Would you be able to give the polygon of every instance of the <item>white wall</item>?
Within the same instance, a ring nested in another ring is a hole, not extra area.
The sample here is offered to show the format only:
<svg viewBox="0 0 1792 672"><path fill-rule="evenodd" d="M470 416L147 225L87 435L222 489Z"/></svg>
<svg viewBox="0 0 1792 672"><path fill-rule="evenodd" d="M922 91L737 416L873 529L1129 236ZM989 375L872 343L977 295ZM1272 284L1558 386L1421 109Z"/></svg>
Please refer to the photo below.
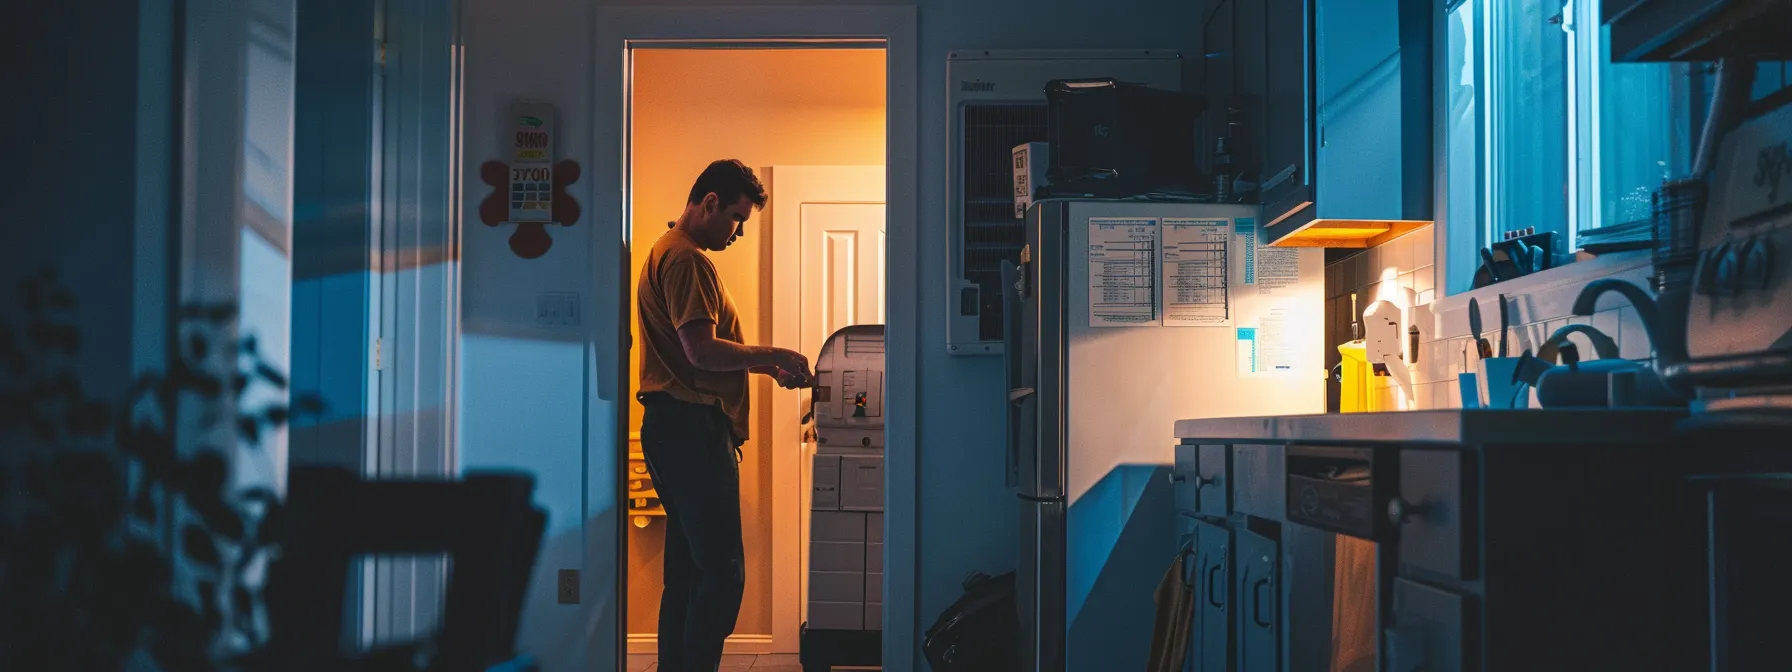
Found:
<svg viewBox="0 0 1792 672"><path fill-rule="evenodd" d="M538 97L555 103L559 113L557 154L583 162L621 160L616 156L591 157L591 129L621 128L620 119L593 119L590 30L594 3L577 0L466 0L466 224L463 253L464 328L461 403L461 460L463 467L512 466L529 469L539 478L538 502L550 511L549 533L518 643L553 669L603 669L610 655L607 628L595 616L612 583L594 572L614 569L610 510L618 477L611 467L613 401L598 397L614 387L615 296L584 297L585 321L579 329L533 327L535 293L551 291L583 292L591 276L620 277L617 258L592 259L591 235L620 237L620 222L583 219L573 228L553 228L554 248L538 260L518 260L505 243L513 227L486 227L476 219L477 204L490 190L478 178L477 164L500 156L498 118L513 97ZM996 572L1014 569L1017 550L1014 497L1003 487L999 359L950 358L944 350L945 252L945 146L944 55L951 49L1175 47L1191 62L1199 52L1198 4L1158 0L1132 5L1061 0L924 0L918 4L920 32L920 147L889 147L889 153L919 152L920 231L891 231L891 236L919 235L920 262L919 447L920 476L919 627L927 626L960 592L959 582L969 570ZM553 604L551 573L556 567L585 568L583 603L577 607ZM597 186L581 179L569 192L588 205ZM682 1L634 4L714 4Z"/></svg>

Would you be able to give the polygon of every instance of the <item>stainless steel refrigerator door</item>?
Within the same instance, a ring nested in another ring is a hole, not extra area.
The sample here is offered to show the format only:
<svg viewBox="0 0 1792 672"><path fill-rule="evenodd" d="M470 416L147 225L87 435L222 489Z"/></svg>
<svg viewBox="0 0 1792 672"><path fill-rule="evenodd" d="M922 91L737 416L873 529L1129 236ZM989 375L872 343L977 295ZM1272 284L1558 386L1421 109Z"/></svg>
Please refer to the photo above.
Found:
<svg viewBox="0 0 1792 672"><path fill-rule="evenodd" d="M1029 210L1025 273L1030 284L1031 298L1022 304L1020 343L1025 350L1021 375L1031 381L1036 401L1033 409L1036 419L1033 440L1022 444L1019 459L1019 492L1025 499L1061 501L1064 495L1065 384L1066 314L1064 283L1066 279L1067 204L1047 202Z"/></svg>
<svg viewBox="0 0 1792 672"><path fill-rule="evenodd" d="M1020 505L1022 558L1017 571L1017 605L1020 617L1021 653L1021 669L1025 672L1065 672L1066 632L1064 589L1066 568L1064 543L1065 505L1061 502L1039 502L1021 501Z"/></svg>

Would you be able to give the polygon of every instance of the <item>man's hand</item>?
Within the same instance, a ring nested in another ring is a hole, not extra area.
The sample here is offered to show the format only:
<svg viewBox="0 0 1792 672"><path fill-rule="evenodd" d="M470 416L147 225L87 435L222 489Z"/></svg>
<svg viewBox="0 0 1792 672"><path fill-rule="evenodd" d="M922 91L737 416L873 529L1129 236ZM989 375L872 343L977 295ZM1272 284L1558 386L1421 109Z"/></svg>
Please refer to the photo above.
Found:
<svg viewBox="0 0 1792 672"><path fill-rule="evenodd" d="M807 358L799 352L783 349L775 349L771 357L771 364L780 371L779 380L782 385L784 373L800 376L805 379L812 377Z"/></svg>
<svg viewBox="0 0 1792 672"><path fill-rule="evenodd" d="M776 372L775 377L780 387L791 390L806 389L813 386L813 378L805 375L789 372L781 369Z"/></svg>

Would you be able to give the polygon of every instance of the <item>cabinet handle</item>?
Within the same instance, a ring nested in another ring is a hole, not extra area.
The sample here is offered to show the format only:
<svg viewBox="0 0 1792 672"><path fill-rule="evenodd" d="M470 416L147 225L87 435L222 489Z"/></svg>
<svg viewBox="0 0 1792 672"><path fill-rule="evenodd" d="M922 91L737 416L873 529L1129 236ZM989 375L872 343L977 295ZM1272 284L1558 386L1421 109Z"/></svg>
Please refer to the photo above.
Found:
<svg viewBox="0 0 1792 672"><path fill-rule="evenodd" d="M1172 484L1184 482L1186 480L1186 476L1180 473L1173 468L1168 474L1168 479Z"/></svg>
<svg viewBox="0 0 1792 672"><path fill-rule="evenodd" d="M1267 629L1273 627L1273 622L1262 619L1263 610L1261 598L1262 596L1262 589L1269 585L1269 578L1260 578L1252 587L1253 594L1252 601L1253 620L1258 627Z"/></svg>
<svg viewBox="0 0 1792 672"><path fill-rule="evenodd" d="M1396 527L1401 526L1405 523L1420 518L1424 513L1425 507L1419 505L1406 502L1397 497L1390 499L1387 508L1387 514L1390 521Z"/></svg>
<svg viewBox="0 0 1792 672"><path fill-rule="evenodd" d="M1189 567L1188 558L1190 554L1193 550L1194 542L1192 535L1185 535L1180 554L1180 558L1183 564L1183 570L1180 577L1184 588L1193 590L1192 581L1196 570Z"/></svg>
<svg viewBox="0 0 1792 672"><path fill-rule="evenodd" d="M1217 609L1223 609L1225 606L1224 602L1218 599L1219 592L1215 588L1215 579L1218 573L1223 567L1223 560L1214 563L1207 568L1206 588L1207 600L1209 605Z"/></svg>
<svg viewBox="0 0 1792 672"><path fill-rule="evenodd" d="M1197 474L1194 484L1196 488L1203 488L1217 483L1218 477L1216 476L1204 476Z"/></svg>

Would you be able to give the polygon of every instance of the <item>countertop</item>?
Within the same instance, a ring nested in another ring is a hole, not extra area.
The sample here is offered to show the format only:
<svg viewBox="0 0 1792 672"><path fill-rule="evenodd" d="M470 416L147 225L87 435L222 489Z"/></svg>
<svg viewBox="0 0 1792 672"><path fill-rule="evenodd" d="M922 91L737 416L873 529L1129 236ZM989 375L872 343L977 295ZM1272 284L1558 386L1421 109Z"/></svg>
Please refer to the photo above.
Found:
<svg viewBox="0 0 1792 672"><path fill-rule="evenodd" d="M1539 409L1517 410L1461 409L1370 413L1326 414L1177 420L1173 428L1177 439L1238 443L1344 442L1481 444L1570 443L1591 444L1663 442L1673 435L1674 422L1686 416L1686 409Z"/></svg>

